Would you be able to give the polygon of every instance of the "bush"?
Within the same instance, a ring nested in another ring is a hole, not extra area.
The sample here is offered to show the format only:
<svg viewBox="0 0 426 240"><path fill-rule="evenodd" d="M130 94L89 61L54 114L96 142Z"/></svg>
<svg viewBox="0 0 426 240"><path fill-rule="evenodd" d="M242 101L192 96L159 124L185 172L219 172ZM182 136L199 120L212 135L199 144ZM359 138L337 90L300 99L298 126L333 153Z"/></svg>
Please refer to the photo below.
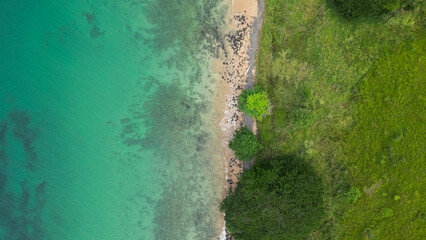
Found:
<svg viewBox="0 0 426 240"><path fill-rule="evenodd" d="M407 6L414 1L412 0L335 0L337 6L344 16L354 18L362 16L379 15L390 11L394 11Z"/></svg>
<svg viewBox="0 0 426 240"><path fill-rule="evenodd" d="M393 216L394 214L392 209L388 208L384 208L381 213L382 216L380 217L384 218L388 218Z"/></svg>
<svg viewBox="0 0 426 240"><path fill-rule="evenodd" d="M301 108L296 110L290 114L290 122L296 127L306 127L310 125L314 122L314 117L310 110Z"/></svg>
<svg viewBox="0 0 426 240"><path fill-rule="evenodd" d="M348 202L354 203L359 199L357 198L361 197L361 193L359 189L355 187L352 186L350 190L346 193L346 197Z"/></svg>
<svg viewBox="0 0 426 240"><path fill-rule="evenodd" d="M248 115L253 117L260 121L261 121L263 116L268 113L270 104L268 97L267 92L262 90L259 88L254 88L256 89L252 89L244 90L242 93L239 98L238 105L239 110L247 114Z"/></svg>
<svg viewBox="0 0 426 240"><path fill-rule="evenodd" d="M252 159L258 152L258 151L262 149L262 147L258 141L256 136L248 129L244 127L237 130L236 129L233 140L229 143L229 148L233 150L234 151L237 158L242 161L248 161Z"/></svg>
<svg viewBox="0 0 426 240"><path fill-rule="evenodd" d="M254 167L246 171L242 174L237 186L233 192L232 188L221 205L221 210L225 212L226 227L235 239L277 239L281 240L290 239L305 239L314 230L319 226L319 222L323 214L322 181L317 176L310 166L293 157L283 157L285 158L262 162L262 165Z"/></svg>

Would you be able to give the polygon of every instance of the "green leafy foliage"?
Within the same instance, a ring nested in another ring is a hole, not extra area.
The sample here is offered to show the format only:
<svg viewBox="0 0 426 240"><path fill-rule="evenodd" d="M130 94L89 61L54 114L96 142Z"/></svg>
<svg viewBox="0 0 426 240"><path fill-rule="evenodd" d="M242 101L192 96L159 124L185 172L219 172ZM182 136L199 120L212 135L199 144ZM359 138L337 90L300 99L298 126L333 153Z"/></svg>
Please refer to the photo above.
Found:
<svg viewBox="0 0 426 240"><path fill-rule="evenodd" d="M381 214L383 218L388 218L393 216L394 215L393 210L388 208L384 208L381 213Z"/></svg>
<svg viewBox="0 0 426 240"><path fill-rule="evenodd" d="M239 160L244 161L248 161L255 157L258 152L262 149L262 145L258 142L257 138L250 130L245 127L244 127L235 131L234 137L233 139L229 144L229 148L233 150L235 153L235 155Z"/></svg>
<svg viewBox="0 0 426 240"><path fill-rule="evenodd" d="M290 114L290 123L297 127L305 127L310 125L314 121L312 113L309 110L302 108L298 109L297 109Z"/></svg>
<svg viewBox="0 0 426 240"><path fill-rule="evenodd" d="M324 181L324 201L325 215L318 230L311 233L310 239L421 239L423 226L426 221L426 212L420 208L420 200L425 198L420 186L424 186L424 172L418 164L425 158L412 148L422 146L417 135L425 129L418 121L412 126L406 121L416 115L424 117L424 105L406 105L409 101L396 103L398 99L423 99L418 95L426 85L408 81L411 91L404 91L405 87L392 82L404 76L404 71L425 71L414 61L408 61L401 72L395 71L392 77L383 70L375 76L370 76L367 80L378 87L367 93L385 101L380 104L408 109L403 114L372 107L364 116L356 113L361 102L374 106L375 102L371 99L361 97L360 92L364 85L365 77L389 50L396 49L399 44L416 35L424 26L424 6L415 0L409 6L373 17L360 17L345 21L339 11L335 11L336 4L329 4L336 0L265 0L265 17L260 42L257 71L257 85L267 91L273 110L258 126L260 141L265 148L256 158L260 159L295 154L309 162ZM362 195L354 202L348 201L348 190L355 185ZM384 207L394 210L394 217L377 219ZM365 119L365 131L355 132L354 126L361 119ZM381 86L395 86L395 92L401 91L401 95L395 95ZM352 132L354 140L359 139L357 145L349 139ZM405 124L389 125L389 121L395 123L400 121ZM369 151L374 147L380 149L373 154ZM388 62L388 68L392 69L392 62ZM394 200L395 195L401 196L398 200Z"/></svg>
<svg viewBox="0 0 426 240"><path fill-rule="evenodd" d="M237 186L234 190L231 189L228 195L221 205L221 210L225 212L225 219L227 228L235 239L278 240L288 240L306 239L310 232L319 226L320 220L323 214L322 183L311 167L295 157L289 156L269 161L264 161L258 166L252 168L242 174Z"/></svg>
<svg viewBox="0 0 426 240"><path fill-rule="evenodd" d="M357 200L361 195L361 193L359 189L355 187L351 187L351 189L347 192L346 197L349 202L353 203L357 201Z"/></svg>
<svg viewBox="0 0 426 240"><path fill-rule="evenodd" d="M261 121L264 115L268 114L270 104L267 93L266 91L263 91L259 88L254 88L256 89L252 89L244 90L239 97L238 106L240 110L248 115L253 117L260 121Z"/></svg>
<svg viewBox="0 0 426 240"><path fill-rule="evenodd" d="M393 11L397 10L406 6L413 3L413 0L335 0L336 4L341 12L347 17L356 18L354 17L365 16L378 15L386 12Z"/></svg>

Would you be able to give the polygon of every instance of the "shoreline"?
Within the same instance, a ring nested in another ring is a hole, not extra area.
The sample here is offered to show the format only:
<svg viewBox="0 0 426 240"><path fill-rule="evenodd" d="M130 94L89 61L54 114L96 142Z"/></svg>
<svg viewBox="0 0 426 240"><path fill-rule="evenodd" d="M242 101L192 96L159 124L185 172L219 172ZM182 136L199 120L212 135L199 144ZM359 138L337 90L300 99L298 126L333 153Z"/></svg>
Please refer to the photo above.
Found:
<svg viewBox="0 0 426 240"><path fill-rule="evenodd" d="M229 0L228 27L225 33L224 40L225 44L221 56L214 61L214 68L216 73L219 73L219 81L218 92L220 100L215 107L216 112L221 112L220 121L219 125L221 130L222 138L222 154L225 166L225 178L224 191L221 197L225 198L228 190L236 185L239 176L244 168L249 168L250 162L244 163L235 158L233 151L229 149L228 144L232 138L235 130L245 125L255 133L257 132L257 125L255 119L247 116L238 111L238 97L243 89L253 88L256 76L256 62L261 27L262 25L264 4L263 0ZM223 217L220 224L224 227L220 237L221 240L233 239L226 230Z"/></svg>
<svg viewBox="0 0 426 240"><path fill-rule="evenodd" d="M223 58L223 62L216 63L216 68L220 74L222 79L221 89L226 89L226 94L222 95L225 100L225 108L222 107L224 114L221 120L220 125L223 134L222 145L226 153L225 157L227 169L227 180L233 180L226 183L227 189L232 186L237 182L236 178L243 168L242 162L235 158L233 152L228 147L228 142L232 139L234 131L240 127L246 126L251 130L256 133L256 120L238 111L238 98L243 90L253 88L256 75L256 66L255 62L257 55L258 45L263 13L263 0L232 0L229 18L229 29L225 36L227 45L226 49L229 54Z"/></svg>

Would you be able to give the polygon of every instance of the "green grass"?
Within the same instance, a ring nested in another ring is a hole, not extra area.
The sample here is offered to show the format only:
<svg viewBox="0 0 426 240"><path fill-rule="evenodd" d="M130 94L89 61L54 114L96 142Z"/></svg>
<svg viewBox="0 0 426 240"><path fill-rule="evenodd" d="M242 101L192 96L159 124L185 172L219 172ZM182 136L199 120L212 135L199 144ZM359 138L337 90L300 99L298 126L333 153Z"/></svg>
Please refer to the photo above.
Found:
<svg viewBox="0 0 426 240"><path fill-rule="evenodd" d="M360 188L365 189L361 198L349 211L345 220L347 239L360 238L364 236L381 239L421 239L421 236L426 236L424 215L426 214L424 189L426 189L426 174L425 170L426 156L426 114L425 110L426 82L426 54L426 37L413 41L408 41L389 51L367 74L360 87L360 101L354 126L348 136L345 147L347 158L346 163L353 183ZM376 189L371 189L376 183Z"/></svg>
<svg viewBox="0 0 426 240"><path fill-rule="evenodd" d="M376 201L371 199L378 197L375 192L369 199L364 192L364 187L369 187L384 177L379 157L381 153L367 153L376 156L377 163L373 164L365 160L359 163L355 157L355 150L362 152L366 142L355 143L356 133L361 134L363 120L368 121L372 119L371 112L360 113L362 104L362 96L368 85L364 79L370 79L369 84L373 84L374 69L386 67L390 60L386 60L401 46L425 27L423 21L424 12L422 7L394 12L377 17L361 18L349 21L340 15L331 1L321 0L266 0L266 16L260 44L257 73L258 85L268 91L273 110L259 126L260 140L265 147L263 159L295 154L309 162L323 179L325 188L324 199L326 214L319 229L311 234L311 239L357 239L377 236L381 239L399 239L394 237L382 238L385 227L395 227L404 237L415 227L424 227L424 222L414 221L406 226L397 220L411 221L414 215L405 211L411 209L424 219L424 205L420 206L413 196L423 197L419 184L424 184L424 176L420 178L421 167L417 164L422 161L420 154L410 167L409 159L417 153L412 149L407 149L411 154L403 154L399 152L406 144L416 143L418 148L425 147L419 144L420 125L415 130L403 123L391 127L387 122L376 121L377 128L388 129L388 138L380 134L377 143L393 137L395 146L391 148L385 146L388 155L396 154L404 157L405 162L392 166L381 186L376 191L382 195L386 192L388 201ZM402 87L393 89L403 95L399 98L414 98L410 90L420 94L421 89L411 90ZM415 64L409 67L395 67L393 74L402 78L410 69L415 72ZM353 187L360 189L361 195L356 201L348 200L354 193ZM385 101L382 106L377 106L377 113L382 114L386 105ZM422 114L421 108L408 110ZM379 118L389 119L390 115L384 115ZM374 91L378 98L383 93ZM398 112L399 116L405 116L409 114ZM398 161L404 161L402 158L392 157ZM421 179L414 183L415 175ZM418 101L416 107L425 105ZM380 87L383 83L376 82L376 86ZM403 174L412 176L404 179ZM391 101L395 101L394 96L390 96ZM399 195L399 200L392 200Z"/></svg>

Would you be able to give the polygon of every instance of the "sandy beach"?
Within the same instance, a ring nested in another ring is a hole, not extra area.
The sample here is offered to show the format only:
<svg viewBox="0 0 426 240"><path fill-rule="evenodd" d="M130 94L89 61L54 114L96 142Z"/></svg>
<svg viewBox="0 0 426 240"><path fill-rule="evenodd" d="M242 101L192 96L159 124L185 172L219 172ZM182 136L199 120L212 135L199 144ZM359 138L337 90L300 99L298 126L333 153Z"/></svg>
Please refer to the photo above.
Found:
<svg viewBox="0 0 426 240"><path fill-rule="evenodd" d="M253 87L256 72L255 65L255 61L258 39L258 35L261 25L261 15L263 7L263 2L256 0L233 0L230 15L229 31L226 35L227 44L225 53L228 56L224 56L225 61L219 62L216 65L223 81L222 88L222 93L226 100L224 110L224 115L220 123L220 126L224 135L222 145L226 150L225 158L227 166L227 177L228 187L234 186L237 181L237 177L243 168L242 162L235 158L233 153L228 147L228 143L232 138L234 130L244 125L256 132L255 120L246 116L238 111L237 103L239 95L243 89L247 89Z"/></svg>
<svg viewBox="0 0 426 240"><path fill-rule="evenodd" d="M219 94L222 100L217 103L216 112L223 112L219 125L222 131L222 142L224 162L226 166L226 190L236 185L239 176L242 171L249 163L244 164L240 160L236 159L233 152L228 147L228 143L232 138L235 130L242 126L246 126L254 132L256 132L256 125L255 120L239 112L237 107L238 97L242 90L252 88L255 80L256 66L255 61L258 43L258 36L261 26L263 7L263 0L230 0L228 31L225 36L225 45L221 56L215 61L215 70L220 74L221 80ZM230 235L224 231L220 239L232 239Z"/></svg>

